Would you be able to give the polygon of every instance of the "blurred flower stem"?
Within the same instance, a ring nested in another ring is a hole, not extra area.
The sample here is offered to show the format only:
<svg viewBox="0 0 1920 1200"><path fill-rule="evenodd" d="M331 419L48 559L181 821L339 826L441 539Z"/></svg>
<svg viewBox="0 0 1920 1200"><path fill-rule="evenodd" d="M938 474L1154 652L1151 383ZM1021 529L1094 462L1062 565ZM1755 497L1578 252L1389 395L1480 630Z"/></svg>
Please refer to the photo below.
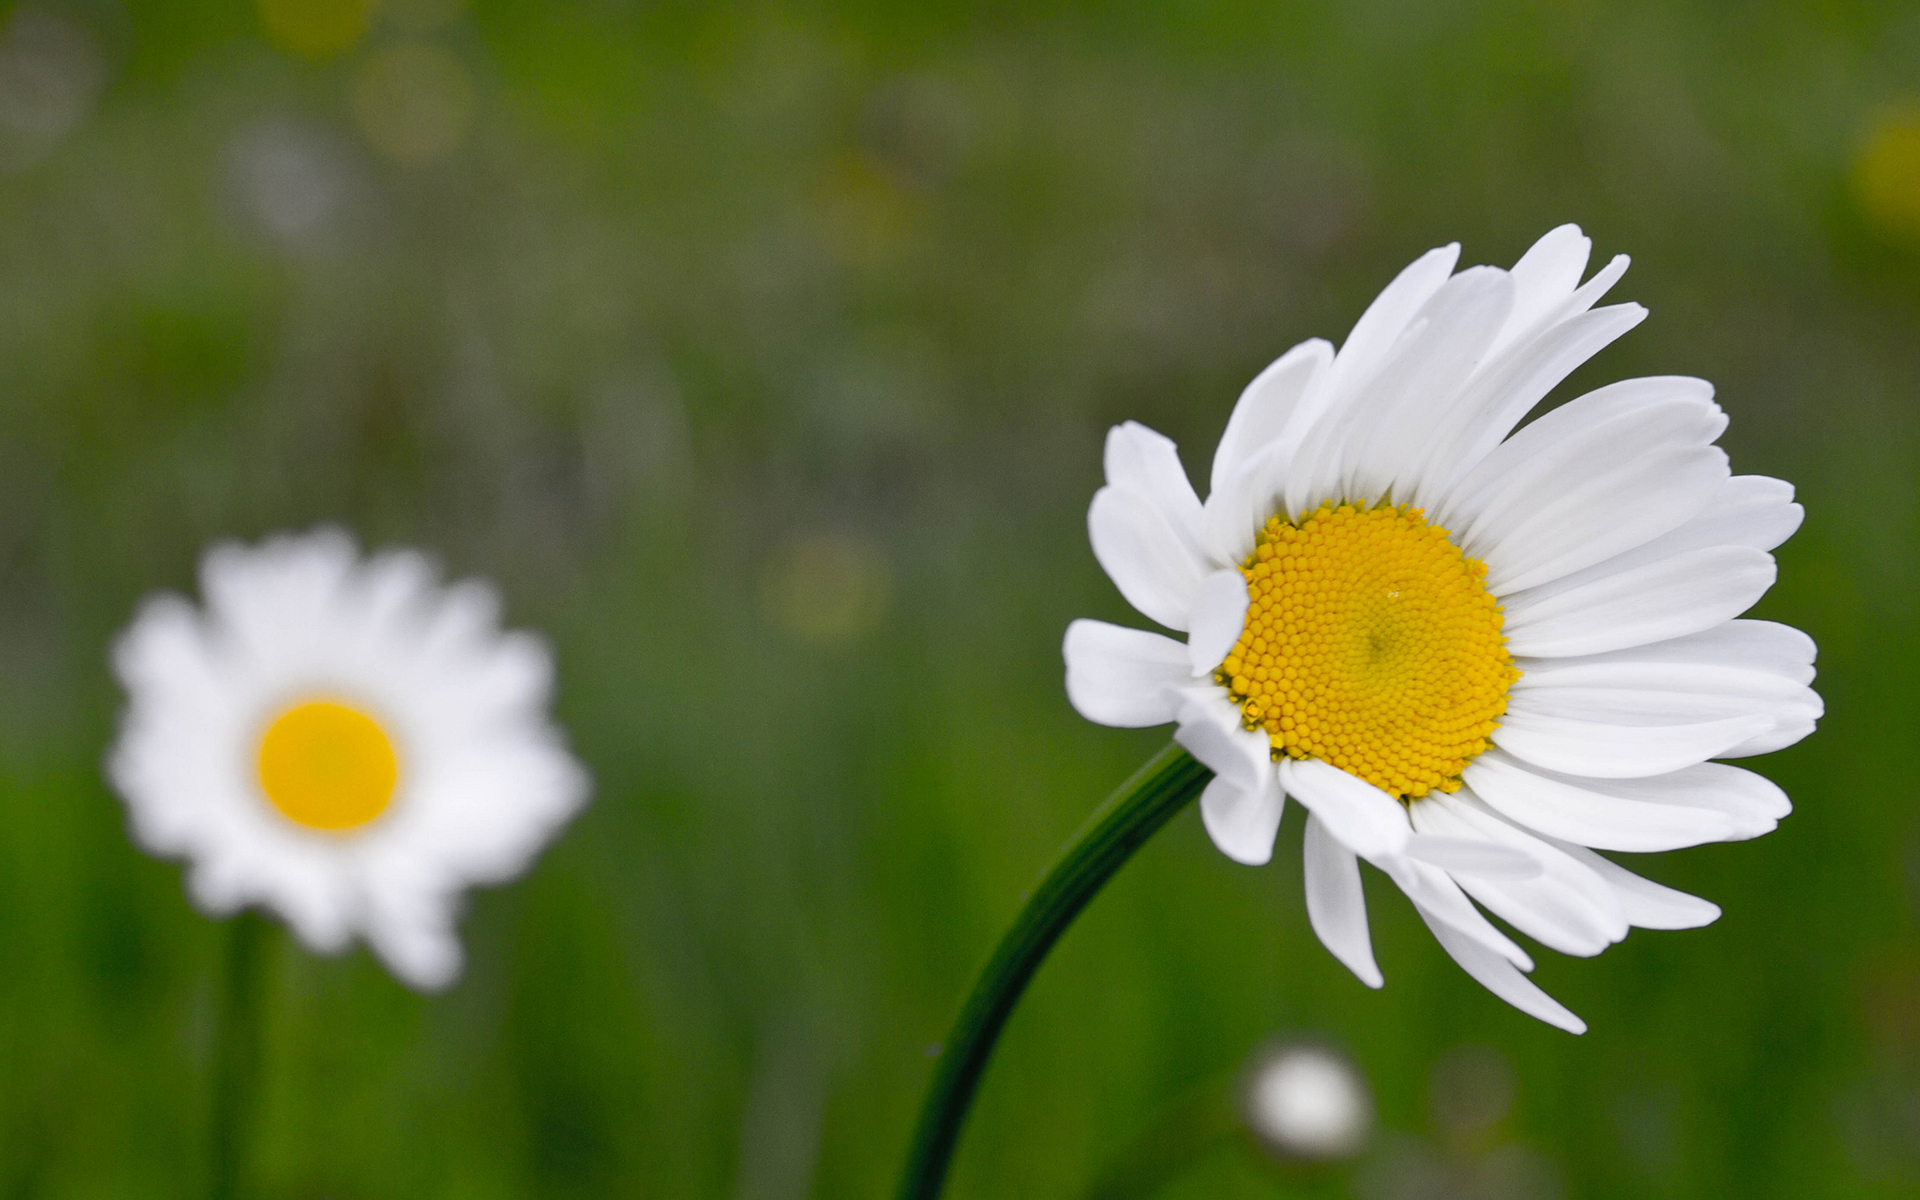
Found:
<svg viewBox="0 0 1920 1200"><path fill-rule="evenodd" d="M244 911L231 921L217 1019L211 1122L211 1195L214 1200L236 1200L240 1195L244 1153L256 1105L262 1026L263 969L273 931L266 919L254 911Z"/></svg>
<svg viewBox="0 0 1920 1200"><path fill-rule="evenodd" d="M1170 743L1100 806L1041 880L980 974L943 1047L915 1131L898 1196L900 1200L932 1200L941 1192L963 1123L989 1058L1007 1019L1041 962L1075 917L1140 846L1197 796L1212 774L1177 745Z"/></svg>

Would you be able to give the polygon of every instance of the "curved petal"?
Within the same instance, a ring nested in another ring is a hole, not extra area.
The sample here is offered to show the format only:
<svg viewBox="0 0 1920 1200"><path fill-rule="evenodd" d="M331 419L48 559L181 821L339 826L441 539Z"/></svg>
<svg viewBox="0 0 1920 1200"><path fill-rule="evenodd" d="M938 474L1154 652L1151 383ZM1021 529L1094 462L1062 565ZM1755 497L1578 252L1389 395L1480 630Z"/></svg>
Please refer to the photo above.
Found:
<svg viewBox="0 0 1920 1200"><path fill-rule="evenodd" d="M1513 285L1504 270L1476 266L1451 277L1423 307L1416 322L1382 367L1340 415L1343 442L1341 492L1348 498L1381 499L1424 454L1433 432L1448 416L1453 400L1479 363L1513 306Z"/></svg>
<svg viewBox="0 0 1920 1200"><path fill-rule="evenodd" d="M1246 578L1238 568L1229 567L1212 573L1203 579L1196 590L1189 616L1190 626L1188 646L1192 676L1205 677L1222 663L1244 631L1250 599Z"/></svg>
<svg viewBox="0 0 1920 1200"><path fill-rule="evenodd" d="M1190 679L1187 648L1176 641L1148 631L1130 629L1095 620L1079 619L1069 625L1063 644L1068 698L1078 713L1090 721L1114 727L1145 727L1173 721L1184 698L1178 689Z"/></svg>
<svg viewBox="0 0 1920 1200"><path fill-rule="evenodd" d="M1559 951L1584 957L1594 956L1626 935L1630 926L1621 907L1600 877L1556 848L1500 819L1465 793L1424 798L1413 810L1417 829L1464 839L1479 839L1529 857L1539 865L1532 879L1506 879L1477 875L1457 875L1458 882L1478 902L1522 932Z"/></svg>
<svg viewBox="0 0 1920 1200"><path fill-rule="evenodd" d="M1521 768L1552 782L1560 782L1607 801L1621 801L1689 810L1709 810L1727 819L1731 831L1721 840L1745 840L1771 831L1793 808L1783 789L1757 773L1726 763L1706 762L1666 774L1640 778L1602 780L1554 775L1531 768ZM1590 842L1560 834L1539 824L1540 832L1608 850L1632 850L1637 847ZM1593 803L1583 796L1581 804Z"/></svg>
<svg viewBox="0 0 1920 1200"><path fill-rule="evenodd" d="M1561 775L1524 765L1498 748L1492 748L1470 763L1462 775L1467 785L1490 807L1529 829L1573 843L1627 852L1651 852L1732 839L1738 835L1735 821L1704 799L1691 804L1688 797L1711 789L1686 786L1706 763L1641 780L1605 781ZM1665 800L1656 800L1643 788L1637 796L1631 784L1650 784Z"/></svg>
<svg viewBox="0 0 1920 1200"><path fill-rule="evenodd" d="M1494 994L1520 1010L1557 1027L1576 1034L1585 1033L1587 1026L1582 1020L1530 981L1508 961L1451 927L1435 919L1423 909L1421 916L1444 949L1468 974Z"/></svg>
<svg viewBox="0 0 1920 1200"><path fill-rule="evenodd" d="M1485 917L1451 876L1441 869L1413 859L1403 857L1374 863L1391 877L1431 925L1438 922L1522 970L1531 970L1534 964L1529 956Z"/></svg>
<svg viewBox="0 0 1920 1200"><path fill-rule="evenodd" d="M1356 855L1331 834L1317 816L1309 814L1303 841L1303 863L1306 904L1311 926L1326 948L1367 986L1378 989L1384 981L1372 952L1364 896Z"/></svg>
<svg viewBox="0 0 1920 1200"><path fill-rule="evenodd" d="M1720 756L1745 741L1772 731L1774 722L1766 716L1743 716L1685 725L1626 726L1509 711L1492 738L1494 745L1525 762L1564 774L1606 778L1630 778L1664 774Z"/></svg>
<svg viewBox="0 0 1920 1200"><path fill-rule="evenodd" d="M1509 711L1627 725L1670 725L1695 723L1740 715L1765 715L1778 725L1810 721L1824 714L1820 697L1808 687L1764 672L1680 663L1614 663L1589 665L1575 671L1542 673L1529 680L1523 675L1509 695Z"/></svg>
<svg viewBox="0 0 1920 1200"><path fill-rule="evenodd" d="M1165 436L1137 422L1127 421L1109 430L1103 457L1107 485L1130 491L1151 502L1196 552L1201 544L1201 504L1179 458L1176 444Z"/></svg>
<svg viewBox="0 0 1920 1200"><path fill-rule="evenodd" d="M1159 508L1133 491L1107 486L1097 491L1088 513L1089 534L1095 557L1128 602L1144 615L1171 629L1186 631L1192 594L1211 566Z"/></svg>
<svg viewBox="0 0 1920 1200"><path fill-rule="evenodd" d="M1704 506L1729 474L1727 456L1715 446L1670 447L1642 452L1611 470L1582 477L1580 471L1569 471L1550 496L1542 488L1529 498L1528 510L1496 547L1489 545L1485 555L1490 570L1486 586L1498 595L1551 581L1605 560L1666 533Z"/></svg>
<svg viewBox="0 0 1920 1200"><path fill-rule="evenodd" d="M1510 273L1516 286L1512 312L1488 352L1490 358L1536 330L1545 319L1555 314L1577 288L1591 254L1591 242L1576 224L1565 224L1552 230L1536 241L1515 264Z"/></svg>
<svg viewBox="0 0 1920 1200"><path fill-rule="evenodd" d="M1763 476L1733 476L1725 480L1712 500L1689 520L1669 532L1614 557L1531 588L1524 593L1527 602L1537 602L1606 577L1692 551L1717 546L1743 546L1768 552L1786 540L1800 525L1805 511L1792 500L1792 486Z"/></svg>
<svg viewBox="0 0 1920 1200"><path fill-rule="evenodd" d="M1642 320L1647 312L1638 305L1620 305L1585 313L1546 327L1539 335L1514 347L1475 375L1443 427L1436 431L1420 467L1409 474L1410 500L1432 507L1434 499L1449 494L1453 485L1501 443L1525 415L1576 368Z"/></svg>
<svg viewBox="0 0 1920 1200"><path fill-rule="evenodd" d="M1696 414L1696 425L1703 426L1718 411L1711 383L1691 377L1660 376L1619 381L1591 390L1546 413L1499 444L1469 470L1463 471L1444 495L1435 498L1432 505L1435 521L1463 531L1506 492L1551 476L1560 464L1542 468L1542 456L1568 457L1562 447L1593 442L1597 435L1649 409L1670 409L1668 420L1684 430L1686 413ZM1689 438L1687 444L1706 444Z"/></svg>
<svg viewBox="0 0 1920 1200"><path fill-rule="evenodd" d="M1249 790L1225 776L1216 775L1202 793L1200 807L1203 824L1217 848L1234 861L1248 865L1263 865L1271 860L1276 835L1284 809L1285 795L1272 780L1262 789Z"/></svg>
<svg viewBox="0 0 1920 1200"><path fill-rule="evenodd" d="M1603 578L1540 600L1517 596L1503 601L1509 652L1522 656L1555 657L1592 654L1672 639L1708 629L1743 613L1773 584L1777 572L1770 554L1749 548L1725 546L1693 551Z"/></svg>
<svg viewBox="0 0 1920 1200"><path fill-rule="evenodd" d="M1212 465L1209 503L1247 461L1282 437L1314 380L1332 365L1334 354L1331 344L1317 337L1295 346L1263 370L1242 392L1218 444Z"/></svg>
<svg viewBox="0 0 1920 1200"><path fill-rule="evenodd" d="M1721 752L1720 757L1737 757L1772 752L1797 741L1812 731L1825 709L1820 697L1807 686L1768 672L1689 663L1616 661L1601 664L1581 659L1582 665L1522 675L1510 697L1509 711L1631 725L1685 724L1741 715L1763 714L1773 722L1767 730Z"/></svg>
<svg viewBox="0 0 1920 1200"><path fill-rule="evenodd" d="M1454 243L1429 251L1400 272L1365 310L1336 355L1329 385L1343 393L1359 385L1379 369L1419 311L1449 278L1459 257L1460 245Z"/></svg>
<svg viewBox="0 0 1920 1200"><path fill-rule="evenodd" d="M1501 595L1539 584L1605 560L1669 532L1706 507L1729 476L1725 454L1710 444L1726 428L1725 414L1705 396L1676 395L1644 404L1631 390L1590 394L1540 418L1491 452L1446 506L1447 519L1464 525L1457 541L1468 554L1488 560L1488 588Z"/></svg>
<svg viewBox="0 0 1920 1200"><path fill-rule="evenodd" d="M1815 678L1816 647L1812 639L1798 629L1771 621L1736 619L1700 632L1665 641L1591 655L1554 658L1517 658L1515 664L1523 672L1515 687L1531 687L1553 678L1579 678L1588 668L1618 665L1627 668L1654 667L1672 664L1758 672L1804 686Z"/></svg>
<svg viewBox="0 0 1920 1200"><path fill-rule="evenodd" d="M1209 497L1203 515L1208 549L1216 562L1230 564L1243 562L1254 550L1258 534L1268 518L1281 510L1286 482L1291 476L1297 443L1288 436L1270 443L1235 470L1226 483Z"/></svg>
<svg viewBox="0 0 1920 1200"><path fill-rule="evenodd" d="M1592 870L1613 889L1633 926L1651 929L1683 929L1703 926L1717 919L1722 911L1711 902L1650 881L1621 867L1593 851L1577 846L1562 846L1563 851Z"/></svg>
<svg viewBox="0 0 1920 1200"><path fill-rule="evenodd" d="M1264 732L1244 729L1240 709L1233 704L1223 689L1211 685L1187 687L1183 692L1174 739L1204 765L1248 792L1262 791L1271 785L1274 775L1270 741Z"/></svg>
<svg viewBox="0 0 1920 1200"><path fill-rule="evenodd" d="M1456 836L1442 833L1415 832L1409 840L1407 851L1409 856L1442 869L1457 877L1469 876L1492 879L1529 879L1542 875L1543 867L1538 859L1524 851L1471 836ZM1417 804L1409 810L1417 831L1422 828L1419 816L1422 807Z"/></svg>
<svg viewBox="0 0 1920 1200"><path fill-rule="evenodd" d="M1370 859L1403 854L1411 828L1401 803L1373 785L1324 761L1283 758L1279 764L1280 783L1286 792L1317 816L1337 839L1357 853Z"/></svg>

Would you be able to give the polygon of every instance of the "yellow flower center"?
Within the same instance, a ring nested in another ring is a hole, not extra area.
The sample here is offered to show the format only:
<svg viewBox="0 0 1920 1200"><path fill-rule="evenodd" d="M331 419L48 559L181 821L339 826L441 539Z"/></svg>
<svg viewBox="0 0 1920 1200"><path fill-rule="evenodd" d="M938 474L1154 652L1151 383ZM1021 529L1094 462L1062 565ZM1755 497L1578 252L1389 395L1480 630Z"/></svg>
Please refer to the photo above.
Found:
<svg viewBox="0 0 1920 1200"><path fill-rule="evenodd" d="M356 709L333 701L306 701L287 710L272 723L261 740L258 755L258 776L269 801L288 819L312 829L333 832L353 829L377 819L391 803L398 777L398 760L390 738L377 720Z"/></svg>
<svg viewBox="0 0 1920 1200"><path fill-rule="evenodd" d="M1505 648L1500 607L1484 587L1485 564L1468 557L1418 509L1328 503L1295 525L1277 517L1269 519L1244 567L1251 598L1244 633L1216 675L1242 707L1248 729L1265 728L1276 754L1324 760L1404 799L1457 790L1465 763L1485 750L1518 672Z"/></svg>

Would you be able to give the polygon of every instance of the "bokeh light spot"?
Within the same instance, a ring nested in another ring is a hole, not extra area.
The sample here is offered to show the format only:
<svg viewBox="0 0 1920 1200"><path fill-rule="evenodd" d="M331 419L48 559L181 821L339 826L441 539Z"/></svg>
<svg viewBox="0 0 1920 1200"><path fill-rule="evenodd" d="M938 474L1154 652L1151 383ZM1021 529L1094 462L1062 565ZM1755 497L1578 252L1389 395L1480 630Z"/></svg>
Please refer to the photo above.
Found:
<svg viewBox="0 0 1920 1200"><path fill-rule="evenodd" d="M1875 123L1856 160L1854 172L1855 192L1866 216L1882 232L1920 242L1920 103L1882 114Z"/></svg>
<svg viewBox="0 0 1920 1200"><path fill-rule="evenodd" d="M258 15L270 39L281 48L306 58L319 59L333 57L354 46L364 34L379 0L256 0Z"/></svg>
<svg viewBox="0 0 1920 1200"><path fill-rule="evenodd" d="M352 108L357 125L372 144L386 155L402 163L419 163L442 157L458 147L468 130L474 105L473 87L467 70L456 55L443 46L429 42L400 42L381 48L364 63L353 83Z"/></svg>
<svg viewBox="0 0 1920 1200"><path fill-rule="evenodd" d="M832 646L850 644L874 627L887 611L892 595L892 571L879 549L860 539L841 533L807 535L771 557L761 581L761 601L766 616L799 640L810 644Z"/></svg>

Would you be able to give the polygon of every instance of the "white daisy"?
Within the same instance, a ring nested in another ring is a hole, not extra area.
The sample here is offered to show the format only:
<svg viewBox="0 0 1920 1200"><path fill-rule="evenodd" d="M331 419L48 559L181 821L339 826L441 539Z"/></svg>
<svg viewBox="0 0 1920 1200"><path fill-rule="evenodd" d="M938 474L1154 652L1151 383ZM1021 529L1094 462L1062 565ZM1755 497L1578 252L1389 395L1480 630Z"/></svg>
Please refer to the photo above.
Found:
<svg viewBox="0 0 1920 1200"><path fill-rule="evenodd" d="M388 551L363 560L346 533L325 530L248 546L216 545L202 560L203 611L175 594L148 599L115 648L115 669L130 698L107 771L127 804L135 835L152 853L191 860L189 888L203 911L224 915L256 902L278 911L310 948L331 954L360 933L398 976L420 989L444 987L460 972L461 950L453 925L462 888L512 878L587 798L588 780L545 715L553 672L547 648L530 633L501 631L494 589L472 581L442 587L430 562L416 551Z"/></svg>
<svg viewBox="0 0 1920 1200"><path fill-rule="evenodd" d="M1646 316L1638 304L1592 307L1627 268L1622 255L1582 285L1591 242L1570 224L1545 235L1509 272L1483 266L1453 273L1459 247L1437 248L1410 265L1369 307L1338 352L1321 339L1295 346L1246 387L1221 437L1203 505L1168 439L1133 422L1112 429L1088 524L1097 559L1132 606L1188 640L1081 619L1066 633L1067 693L1082 716L1115 727L1178 722L1177 740L1216 774L1200 801L1205 826L1221 851L1244 863L1268 861L1287 794L1306 805L1305 880L1311 924L1327 947L1369 985L1378 987L1356 859L1374 863L1404 890L1444 947L1473 977L1522 1010L1577 1033L1585 1024L1524 977L1531 960L1468 899L1551 948L1591 956L1638 927L1683 929L1715 920L1716 906L1642 879L1593 851L1656 851L1767 833L1791 807L1782 791L1757 774L1709 760L1768 753L1805 737L1820 714L1810 638L1782 624L1737 619L1775 580L1771 551L1801 523L1790 484L1732 474L1715 441L1727 423L1706 382L1682 377L1637 378L1596 389L1515 428L1567 374Z"/></svg>

